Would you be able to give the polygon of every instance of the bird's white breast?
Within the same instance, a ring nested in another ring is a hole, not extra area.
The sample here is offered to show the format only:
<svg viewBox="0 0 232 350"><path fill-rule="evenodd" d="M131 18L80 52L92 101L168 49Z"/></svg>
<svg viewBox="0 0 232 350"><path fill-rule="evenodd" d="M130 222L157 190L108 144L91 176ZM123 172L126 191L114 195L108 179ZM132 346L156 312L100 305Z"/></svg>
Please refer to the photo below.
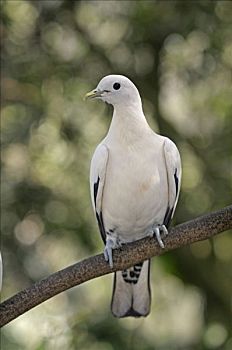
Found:
<svg viewBox="0 0 232 350"><path fill-rule="evenodd" d="M163 138L157 135L155 136L150 136L146 139L132 146L127 146L105 140L109 151L109 156L106 176L103 194L102 211L106 232L113 230L119 237L122 241L127 242L139 239L145 236L154 224L162 224L168 203L168 194L167 175L163 151Z"/></svg>

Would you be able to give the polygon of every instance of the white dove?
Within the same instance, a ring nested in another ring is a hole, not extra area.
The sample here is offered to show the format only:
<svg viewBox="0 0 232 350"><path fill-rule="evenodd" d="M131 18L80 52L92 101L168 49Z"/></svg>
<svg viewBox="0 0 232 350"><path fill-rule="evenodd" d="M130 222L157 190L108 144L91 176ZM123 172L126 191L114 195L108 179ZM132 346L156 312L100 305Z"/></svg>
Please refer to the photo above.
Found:
<svg viewBox="0 0 232 350"><path fill-rule="evenodd" d="M112 268L113 264L112 250L118 247L122 244L134 241L154 234L160 246L165 247L160 234L168 235L167 229L173 216L179 195L181 175L181 162L178 150L174 143L169 139L154 132L149 126L144 115L140 95L136 87L127 77L120 75L108 75L101 80L96 89L86 94L86 98L93 99L99 99L112 105L114 109L112 121L108 132L106 136L96 149L91 162L90 177L91 198L102 238L105 244L104 255ZM119 317L132 316L136 317L148 315L150 311L151 299L149 269L150 271L150 259L125 270L115 272L111 309L114 316Z"/></svg>

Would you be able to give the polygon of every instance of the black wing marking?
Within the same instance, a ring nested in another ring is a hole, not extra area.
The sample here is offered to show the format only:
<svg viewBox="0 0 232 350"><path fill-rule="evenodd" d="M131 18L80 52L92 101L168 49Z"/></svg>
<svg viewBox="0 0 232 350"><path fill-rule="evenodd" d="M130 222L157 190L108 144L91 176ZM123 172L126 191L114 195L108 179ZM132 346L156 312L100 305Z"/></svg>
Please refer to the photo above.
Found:
<svg viewBox="0 0 232 350"><path fill-rule="evenodd" d="M163 223L163 225L165 225L167 229L169 226L171 221L173 210L173 208L169 209L171 208L168 206L166 211Z"/></svg>
<svg viewBox="0 0 232 350"><path fill-rule="evenodd" d="M164 217L163 225L164 225L168 228L171 222L174 206L171 208L168 206ZM175 168L174 178L176 191L176 198L177 198L179 186L179 181L177 175L177 168Z"/></svg>
<svg viewBox="0 0 232 350"><path fill-rule="evenodd" d="M95 209L96 207L96 201L98 189L100 180L100 179L99 175L96 183L94 183L94 199Z"/></svg>
<svg viewBox="0 0 232 350"><path fill-rule="evenodd" d="M177 168L175 168L174 178L176 191L176 198L178 193L178 189L179 181L177 175Z"/></svg>
<svg viewBox="0 0 232 350"><path fill-rule="evenodd" d="M98 176L97 182L94 183L94 197L95 211L98 224L98 225L101 235L103 242L106 243L106 235L103 221L102 212L100 212L100 215L96 210L96 202L98 190L99 187L100 177Z"/></svg>
<svg viewBox="0 0 232 350"><path fill-rule="evenodd" d="M100 212L100 216L96 211L96 216L98 224L102 239L105 245L106 241L106 235L103 221L102 212Z"/></svg>

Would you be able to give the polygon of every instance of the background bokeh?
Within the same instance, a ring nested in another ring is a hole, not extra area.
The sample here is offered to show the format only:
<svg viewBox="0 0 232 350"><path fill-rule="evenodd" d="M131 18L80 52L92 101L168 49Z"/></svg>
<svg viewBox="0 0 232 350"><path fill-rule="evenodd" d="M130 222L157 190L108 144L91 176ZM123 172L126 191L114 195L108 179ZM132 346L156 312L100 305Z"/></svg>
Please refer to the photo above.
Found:
<svg viewBox="0 0 232 350"><path fill-rule="evenodd" d="M1 191L2 201L2 246L4 265L4 284L2 300L49 274L92 254L102 251L103 247L91 207L88 178L90 159L95 147L104 136L111 120L111 108L99 102L85 103L82 98L85 93L94 88L103 76L112 73L125 74L135 82L141 93L147 119L154 130L173 139L180 149L183 165L183 180L181 194L174 221L175 225L232 203L232 1L143 1L1 0L1 43L2 73L1 77L2 177ZM231 316L232 238L228 231L213 239L174 251L152 261L152 277L153 301L151 314L145 319L114 319L110 312L112 275L97 279L63 293L42 304L11 323L2 330L1 343L4 350L80 350L154 349L159 350L186 349L232 349Z"/></svg>

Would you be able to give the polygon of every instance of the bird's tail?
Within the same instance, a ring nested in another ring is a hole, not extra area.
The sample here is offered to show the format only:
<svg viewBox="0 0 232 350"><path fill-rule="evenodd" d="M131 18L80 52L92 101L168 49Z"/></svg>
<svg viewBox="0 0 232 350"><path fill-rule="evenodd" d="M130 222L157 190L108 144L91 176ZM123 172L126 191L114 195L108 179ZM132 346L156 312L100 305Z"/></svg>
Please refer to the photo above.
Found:
<svg viewBox="0 0 232 350"><path fill-rule="evenodd" d="M150 260L147 260L142 263L137 264L130 268L126 270L116 272L114 276L113 294L112 296L111 309L114 316L119 317L126 317L130 316L134 317L147 316L150 311L151 300L150 281Z"/></svg>

